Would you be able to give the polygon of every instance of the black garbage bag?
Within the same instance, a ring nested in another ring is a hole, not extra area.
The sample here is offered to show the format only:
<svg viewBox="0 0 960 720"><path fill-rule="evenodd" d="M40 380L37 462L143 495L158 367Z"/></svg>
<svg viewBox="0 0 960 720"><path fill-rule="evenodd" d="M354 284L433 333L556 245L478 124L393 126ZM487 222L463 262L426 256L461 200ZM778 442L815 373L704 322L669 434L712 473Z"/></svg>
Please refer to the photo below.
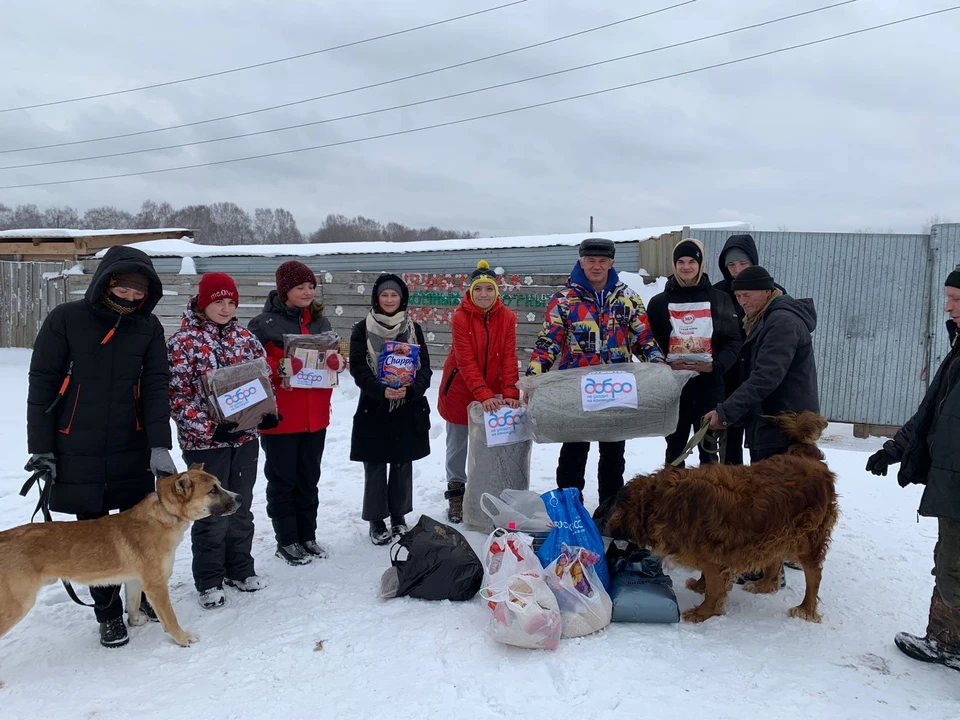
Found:
<svg viewBox="0 0 960 720"><path fill-rule="evenodd" d="M481 561L464 537L453 528L422 514L416 525L400 538L391 550L391 562L397 573L398 585L395 596L407 596L429 600L444 600L465 601L474 597L481 587L484 571ZM409 553L404 560L397 559L402 547Z"/></svg>
<svg viewBox="0 0 960 720"><path fill-rule="evenodd" d="M616 540L607 549L606 557L612 579L610 596L613 602L612 622L679 623L680 614L677 600L670 577L664 573L661 560L648 551L629 542Z"/></svg>

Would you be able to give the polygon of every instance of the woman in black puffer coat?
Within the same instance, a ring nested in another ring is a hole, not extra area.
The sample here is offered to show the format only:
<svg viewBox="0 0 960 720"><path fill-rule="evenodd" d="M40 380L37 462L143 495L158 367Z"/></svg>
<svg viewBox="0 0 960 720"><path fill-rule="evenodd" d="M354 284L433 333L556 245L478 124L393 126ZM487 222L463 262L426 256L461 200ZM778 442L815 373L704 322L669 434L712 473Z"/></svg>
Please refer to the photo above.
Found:
<svg viewBox="0 0 960 720"><path fill-rule="evenodd" d="M351 334L349 368L361 394L354 420L350 460L364 462L365 482L362 518L370 522L370 539L375 544L381 545L406 532L405 515L412 511L413 462L429 455L430 408L425 397L432 376L426 344L421 327L407 316L408 288L400 277L385 273L377 279L372 292L371 309L365 320L356 323ZM381 349L386 339L419 345L419 366L411 384L396 391L380 382L376 369ZM389 514L392 528L387 530L384 520Z"/></svg>
<svg viewBox="0 0 960 720"><path fill-rule="evenodd" d="M154 476L177 472L169 453L171 446L168 363L163 327L152 312L162 297L162 284L147 255L136 249L118 245L109 249L100 263L82 300L62 304L50 311L36 338L30 364L27 409L28 450L32 455L28 469L50 468L54 475L49 501L51 511L74 514L81 520L101 517L113 510L129 510L155 489ZM112 587L91 588L104 646L119 646L128 642L119 595Z"/></svg>

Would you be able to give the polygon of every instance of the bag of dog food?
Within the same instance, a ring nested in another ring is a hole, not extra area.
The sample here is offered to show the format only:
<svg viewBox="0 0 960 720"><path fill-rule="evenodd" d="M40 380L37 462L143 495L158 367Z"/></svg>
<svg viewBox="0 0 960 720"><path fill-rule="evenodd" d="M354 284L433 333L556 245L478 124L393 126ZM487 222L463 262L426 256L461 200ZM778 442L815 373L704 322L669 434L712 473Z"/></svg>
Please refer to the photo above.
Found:
<svg viewBox="0 0 960 720"><path fill-rule="evenodd" d="M529 536L518 533L510 533L498 529L487 539L482 555L486 575L481 594L494 614L488 627L494 639L505 644L526 648L557 649L562 632L562 620L557 599L546 583L544 571L531 545Z"/></svg>
<svg viewBox="0 0 960 720"><path fill-rule="evenodd" d="M702 362L712 362L712 352L713 321L710 302L694 302L692 303L668 303L668 311L671 327L667 357L667 361L681 360L690 364Z"/></svg>
<svg viewBox="0 0 960 720"><path fill-rule="evenodd" d="M679 400L684 384L698 373L686 370L675 371L663 363L621 363L550 371L539 375L520 378L518 386L527 396L527 412L535 443L618 441L641 437L664 437L675 432L679 418Z"/></svg>
<svg viewBox="0 0 960 720"><path fill-rule="evenodd" d="M463 502L463 522L468 529L488 533L494 529L494 525L481 506L481 497L486 494L498 495L505 489L526 491L529 487L532 440L517 432L517 428L526 425L523 408L513 409L506 407L492 413L485 412L481 403L473 402L468 407L468 451L466 467L467 480ZM500 431L508 442L501 443ZM489 444L492 431L494 444Z"/></svg>
<svg viewBox="0 0 960 720"><path fill-rule="evenodd" d="M340 339L337 333L331 331L312 335L288 334L283 335L284 357L301 360L302 367L294 377L283 377L282 387L311 389L336 387L338 383L339 374L327 366L327 358L338 353L340 348Z"/></svg>
<svg viewBox="0 0 960 720"><path fill-rule="evenodd" d="M546 568L546 582L557 598L563 625L562 637L580 637L601 630L611 622L612 602L597 573L597 567L605 567L603 555L578 547L573 547L563 544L560 556Z"/></svg>
<svg viewBox="0 0 960 720"><path fill-rule="evenodd" d="M626 541L617 540L611 543L605 556L612 579L610 594L613 606L612 622L677 623L680 619L680 611L671 578L664 573L661 560L646 550Z"/></svg>
<svg viewBox="0 0 960 720"><path fill-rule="evenodd" d="M277 406L271 383L270 369L263 357L252 361L219 368L209 371L202 376L202 382L212 414L218 422L237 422L236 432L255 429L266 415L277 415Z"/></svg>
<svg viewBox="0 0 960 720"><path fill-rule="evenodd" d="M378 375L380 382L389 387L396 389L411 385L415 378L419 365L419 357L420 349L418 345L413 344L387 340L384 344L378 360Z"/></svg>
<svg viewBox="0 0 960 720"><path fill-rule="evenodd" d="M391 549L391 563L396 569L396 597L408 596L428 600L442 600L465 601L475 596L479 590L483 580L484 570L480 560L464 537L455 529L423 515L415 526L400 538ZM406 557L401 558L402 550L406 550Z"/></svg>
<svg viewBox="0 0 960 720"><path fill-rule="evenodd" d="M575 488L550 490L542 495L548 514L553 523L553 528L538 552L542 564L546 566L553 562L562 554L564 546L577 547L582 548L602 557L605 550L604 542L596 524L579 499L579 491ZM606 563L600 563L595 570L604 589L610 588L610 578Z"/></svg>

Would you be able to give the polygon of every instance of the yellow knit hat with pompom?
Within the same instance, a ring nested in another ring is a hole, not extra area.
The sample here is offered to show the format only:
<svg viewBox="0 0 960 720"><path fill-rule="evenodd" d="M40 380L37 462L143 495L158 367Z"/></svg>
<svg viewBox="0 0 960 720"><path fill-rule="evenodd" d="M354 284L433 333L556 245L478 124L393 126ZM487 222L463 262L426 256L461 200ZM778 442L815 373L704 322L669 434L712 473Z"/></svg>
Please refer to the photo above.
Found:
<svg viewBox="0 0 960 720"><path fill-rule="evenodd" d="M482 282L492 283L499 297L498 277L496 273L491 269L489 264L486 260L482 259L477 264L477 269L471 274L470 279L469 291L471 296L476 285Z"/></svg>

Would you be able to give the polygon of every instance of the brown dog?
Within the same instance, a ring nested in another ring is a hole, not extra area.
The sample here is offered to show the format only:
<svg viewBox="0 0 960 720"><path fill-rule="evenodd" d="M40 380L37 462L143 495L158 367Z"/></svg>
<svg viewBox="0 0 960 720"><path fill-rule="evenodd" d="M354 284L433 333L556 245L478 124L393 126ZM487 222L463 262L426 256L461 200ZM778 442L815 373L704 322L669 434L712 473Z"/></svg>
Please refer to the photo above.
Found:
<svg viewBox="0 0 960 720"><path fill-rule="evenodd" d="M705 595L703 603L682 613L686 621L699 622L723 613L724 605L737 573L762 569L764 578L743 588L756 593L776 593L780 586L781 563L786 559L801 563L806 585L803 601L789 615L814 622L822 620L817 608L822 566L838 514L834 475L823 462L823 456L815 444L828 422L816 413L784 414L775 418L785 435L794 443L786 453L748 466L709 465L691 469L665 468L651 475L639 475L628 483L606 513L605 535L629 539L641 546L649 545L655 554L672 559L682 566L701 569L701 578L688 581L687 587Z"/></svg>
<svg viewBox="0 0 960 720"><path fill-rule="evenodd" d="M180 628L168 593L168 582L172 572L176 549L191 521L211 516L229 515L239 508L238 496L223 489L216 477L203 471L203 464L192 466L187 472L159 479L156 491L128 511L88 521L36 523L18 527L0 533L0 638L16 625L34 605L39 588L60 578L79 584L100 586L125 584L129 625L142 625L148 620L140 614L141 591L145 592L166 632L181 646L187 646L200 638Z"/></svg>

